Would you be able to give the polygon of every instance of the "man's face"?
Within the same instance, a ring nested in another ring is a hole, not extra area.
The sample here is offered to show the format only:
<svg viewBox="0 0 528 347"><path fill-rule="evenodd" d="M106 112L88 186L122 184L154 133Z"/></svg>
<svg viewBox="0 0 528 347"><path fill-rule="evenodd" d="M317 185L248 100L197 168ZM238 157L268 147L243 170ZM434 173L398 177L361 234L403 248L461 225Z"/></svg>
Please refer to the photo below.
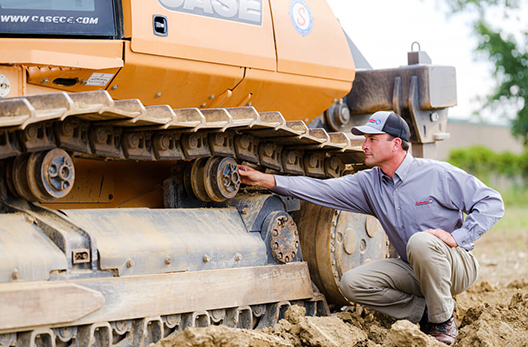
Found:
<svg viewBox="0 0 528 347"><path fill-rule="evenodd" d="M379 166L388 161L393 157L394 153L394 140L390 135L386 134L378 134L374 135L370 134L365 134L365 140L362 147L365 153L365 164L370 167Z"/></svg>

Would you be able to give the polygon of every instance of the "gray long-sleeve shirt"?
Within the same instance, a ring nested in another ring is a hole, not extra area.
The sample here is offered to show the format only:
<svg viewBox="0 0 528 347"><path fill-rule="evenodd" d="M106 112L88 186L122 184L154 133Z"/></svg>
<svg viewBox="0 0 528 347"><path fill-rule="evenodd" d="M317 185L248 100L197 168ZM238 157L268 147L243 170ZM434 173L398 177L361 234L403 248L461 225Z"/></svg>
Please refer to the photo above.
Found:
<svg viewBox="0 0 528 347"><path fill-rule="evenodd" d="M389 239L403 260L407 261L406 250L407 241L414 233L437 228L442 229L452 234L459 246L469 250L474 249L474 242L495 224L504 215L504 205L499 193L483 184L480 180L445 162L423 159L415 159L408 153L391 179L378 167L342 177L324 180L304 177L275 176L276 186L273 190L280 194L296 197L313 203L337 209L372 215L379 220Z"/></svg>

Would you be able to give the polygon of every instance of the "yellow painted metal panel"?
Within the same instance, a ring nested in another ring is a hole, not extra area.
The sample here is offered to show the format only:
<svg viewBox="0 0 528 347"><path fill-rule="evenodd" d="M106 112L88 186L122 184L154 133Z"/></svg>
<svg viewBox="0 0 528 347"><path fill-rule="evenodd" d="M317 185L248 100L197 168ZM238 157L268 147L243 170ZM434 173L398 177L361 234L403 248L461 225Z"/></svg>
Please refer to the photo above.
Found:
<svg viewBox="0 0 528 347"><path fill-rule="evenodd" d="M278 71L320 77L352 81L354 77L354 64L348 44L339 23L328 4L323 0L292 0L288 1L282 0L270 0L272 10L278 58Z"/></svg>
<svg viewBox="0 0 528 347"><path fill-rule="evenodd" d="M286 120L301 120L309 122L334 103L334 100L344 96L351 90L352 82L326 79L301 75L271 72L255 69L247 69L245 79L234 90L231 98L222 107L245 106L249 101L259 112L274 111L280 111Z"/></svg>
<svg viewBox="0 0 528 347"><path fill-rule="evenodd" d="M181 12L164 8L160 3L172 3L178 8L195 9L205 5L212 6L210 0L199 2L177 1L159 0L132 1L131 11L126 8L131 3L125 3L125 14L131 12L131 20L125 19L126 26L133 26L125 30L132 33L132 51L202 61L272 70L276 70L276 58L270 9L268 1L262 1L262 25L255 25ZM168 35L164 37L155 35L153 31L153 15L161 15L166 16L168 23Z"/></svg>
<svg viewBox="0 0 528 347"><path fill-rule="evenodd" d="M220 64L214 64L190 60L178 59L155 55L136 53L131 51L129 42L126 42L125 56L126 64L113 81L112 86L116 85L117 89L108 88L108 90L114 99L122 99L139 98L145 105L168 104L174 108L197 107L204 103L208 105L214 101L211 95L219 96L227 90L232 88L243 79L244 69L239 67Z"/></svg>
<svg viewBox="0 0 528 347"><path fill-rule="evenodd" d="M100 69L117 68L122 67L124 63L122 59L122 41L104 40L71 40L37 39L0 39L0 63L11 64L29 64L48 65L70 67L93 69Z"/></svg>

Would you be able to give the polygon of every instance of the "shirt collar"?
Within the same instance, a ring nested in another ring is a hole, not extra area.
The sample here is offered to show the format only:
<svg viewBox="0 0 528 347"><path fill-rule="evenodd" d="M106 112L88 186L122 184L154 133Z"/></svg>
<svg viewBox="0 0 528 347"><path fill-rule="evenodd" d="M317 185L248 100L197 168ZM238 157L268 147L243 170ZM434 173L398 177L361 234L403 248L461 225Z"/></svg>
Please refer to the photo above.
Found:
<svg viewBox="0 0 528 347"><path fill-rule="evenodd" d="M405 181L405 179L414 160L414 159L410 153L407 153L406 156L398 168L395 173L395 175L397 175L401 181Z"/></svg>
<svg viewBox="0 0 528 347"><path fill-rule="evenodd" d="M410 153L407 153L404 159L396 171L394 177L397 177L399 180L404 181L412 164L414 160L414 159ZM381 170L379 170L383 178L387 180L391 180L391 178L387 175L380 169Z"/></svg>

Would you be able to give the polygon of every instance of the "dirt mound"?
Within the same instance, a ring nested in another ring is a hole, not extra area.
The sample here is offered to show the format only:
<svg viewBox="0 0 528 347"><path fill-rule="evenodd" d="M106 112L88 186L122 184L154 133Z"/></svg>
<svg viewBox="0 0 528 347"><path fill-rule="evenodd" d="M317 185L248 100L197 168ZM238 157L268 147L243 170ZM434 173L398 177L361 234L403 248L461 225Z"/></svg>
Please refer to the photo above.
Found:
<svg viewBox="0 0 528 347"><path fill-rule="evenodd" d="M214 326L203 328L189 328L177 335L163 340L152 346L159 347L193 347L198 346L211 347L215 346L246 347L262 347L266 346L275 347L347 347L351 346L364 347L373 347L377 346L390 347L399 347L403 346L414 347L424 347L444 346L432 338L424 334L419 330L418 326L407 321L397 321L388 330L384 325L391 319L368 311L360 313L343 312L329 317L304 317L305 309L297 306L293 306L285 313L285 318L273 327L257 331L238 329L232 329L222 326Z"/></svg>
<svg viewBox="0 0 528 347"><path fill-rule="evenodd" d="M524 280L511 282L506 288L500 288L490 291L498 294L496 298L503 298L503 302L499 302L495 304L490 304L491 300L486 300L485 303L477 304L470 307L461 314L459 330L459 334L456 345L461 347L472 346L528 346L528 293L519 290L527 287ZM512 290L517 291L509 296L509 302L507 302L507 293Z"/></svg>
<svg viewBox="0 0 528 347"><path fill-rule="evenodd" d="M304 317L305 309L297 306L293 306L285 313L285 318L273 327L257 331L229 328L222 326L213 326L205 328L189 328L180 334L158 342L154 347L192 347L196 346L213 347L340 347L348 346L369 347L423 347L444 346L431 337L421 332L418 326L407 321L396 321L386 316L367 309L357 309L353 311L342 312L329 317ZM456 298L457 304L456 316L459 327L459 334L454 346L462 347L477 346L504 346L515 347L528 346L528 282L522 279L502 286L483 281L474 286Z"/></svg>

